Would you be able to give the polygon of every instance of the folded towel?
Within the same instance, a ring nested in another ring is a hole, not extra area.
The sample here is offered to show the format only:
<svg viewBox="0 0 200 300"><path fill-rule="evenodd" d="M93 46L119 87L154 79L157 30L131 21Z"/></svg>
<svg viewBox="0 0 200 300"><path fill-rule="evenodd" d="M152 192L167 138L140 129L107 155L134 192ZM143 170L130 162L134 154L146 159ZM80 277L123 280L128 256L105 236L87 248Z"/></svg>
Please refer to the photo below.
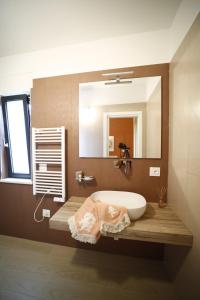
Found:
<svg viewBox="0 0 200 300"><path fill-rule="evenodd" d="M89 243L94 244L97 242L100 237L101 233L107 234L107 232L116 233L121 231L130 224L130 220L126 208L120 206L108 204L100 201L95 201L88 197L78 211L74 215L68 219L69 228L71 232L73 238L80 241Z"/></svg>

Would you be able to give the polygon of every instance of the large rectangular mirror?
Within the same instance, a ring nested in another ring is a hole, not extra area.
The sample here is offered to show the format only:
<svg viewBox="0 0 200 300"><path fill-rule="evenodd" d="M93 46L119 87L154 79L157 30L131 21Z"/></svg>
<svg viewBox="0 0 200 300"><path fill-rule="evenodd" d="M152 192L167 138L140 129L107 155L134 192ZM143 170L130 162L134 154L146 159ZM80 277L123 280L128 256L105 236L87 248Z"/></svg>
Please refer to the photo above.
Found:
<svg viewBox="0 0 200 300"><path fill-rule="evenodd" d="M120 80L99 81L79 84L79 157L110 158L121 157L125 147L128 150L131 158L161 158L161 76L153 76L155 77L132 78Z"/></svg>

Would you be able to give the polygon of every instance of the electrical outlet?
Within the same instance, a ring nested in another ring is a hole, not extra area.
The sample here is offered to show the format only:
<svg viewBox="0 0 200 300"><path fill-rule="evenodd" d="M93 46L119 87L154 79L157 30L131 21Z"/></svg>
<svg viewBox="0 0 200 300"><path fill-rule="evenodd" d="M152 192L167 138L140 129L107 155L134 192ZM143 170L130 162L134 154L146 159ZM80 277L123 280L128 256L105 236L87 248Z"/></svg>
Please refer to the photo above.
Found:
<svg viewBox="0 0 200 300"><path fill-rule="evenodd" d="M149 170L149 176L158 176L159 178L160 174L160 167L150 167Z"/></svg>
<svg viewBox="0 0 200 300"><path fill-rule="evenodd" d="M50 210L48 209L43 209L42 212L43 217L51 218L50 217Z"/></svg>

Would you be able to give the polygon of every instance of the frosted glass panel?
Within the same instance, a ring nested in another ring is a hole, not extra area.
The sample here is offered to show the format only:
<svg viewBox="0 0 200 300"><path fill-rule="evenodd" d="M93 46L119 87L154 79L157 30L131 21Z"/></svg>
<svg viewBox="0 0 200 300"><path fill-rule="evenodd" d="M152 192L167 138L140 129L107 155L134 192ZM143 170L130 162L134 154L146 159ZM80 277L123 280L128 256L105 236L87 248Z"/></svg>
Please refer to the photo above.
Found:
<svg viewBox="0 0 200 300"><path fill-rule="evenodd" d="M18 101L13 101L7 102L7 110L8 128L8 132L10 144L11 152L11 164L13 173L16 173L29 174L29 163L27 149L26 135L25 126L24 109L22 100L16 100Z"/></svg>

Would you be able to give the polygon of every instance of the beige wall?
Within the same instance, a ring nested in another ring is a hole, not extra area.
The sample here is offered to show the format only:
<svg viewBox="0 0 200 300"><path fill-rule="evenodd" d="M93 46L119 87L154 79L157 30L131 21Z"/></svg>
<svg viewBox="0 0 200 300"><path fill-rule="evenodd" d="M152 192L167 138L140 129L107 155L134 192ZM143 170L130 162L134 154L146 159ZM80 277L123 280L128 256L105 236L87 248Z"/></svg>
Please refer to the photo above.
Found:
<svg viewBox="0 0 200 300"><path fill-rule="evenodd" d="M170 67L170 128L169 151L169 166L168 189L168 195L169 203L173 206L177 213L191 230L194 236L194 244L191 250L182 249L182 247L166 247L166 254L167 266L171 272L175 285L183 300L188 299L200 299L200 15L199 15L175 56Z"/></svg>
<svg viewBox="0 0 200 300"><path fill-rule="evenodd" d="M147 118L146 123L146 157L149 158L160 158L161 156L161 81L159 81L159 82L149 99L146 106L146 114Z"/></svg>

